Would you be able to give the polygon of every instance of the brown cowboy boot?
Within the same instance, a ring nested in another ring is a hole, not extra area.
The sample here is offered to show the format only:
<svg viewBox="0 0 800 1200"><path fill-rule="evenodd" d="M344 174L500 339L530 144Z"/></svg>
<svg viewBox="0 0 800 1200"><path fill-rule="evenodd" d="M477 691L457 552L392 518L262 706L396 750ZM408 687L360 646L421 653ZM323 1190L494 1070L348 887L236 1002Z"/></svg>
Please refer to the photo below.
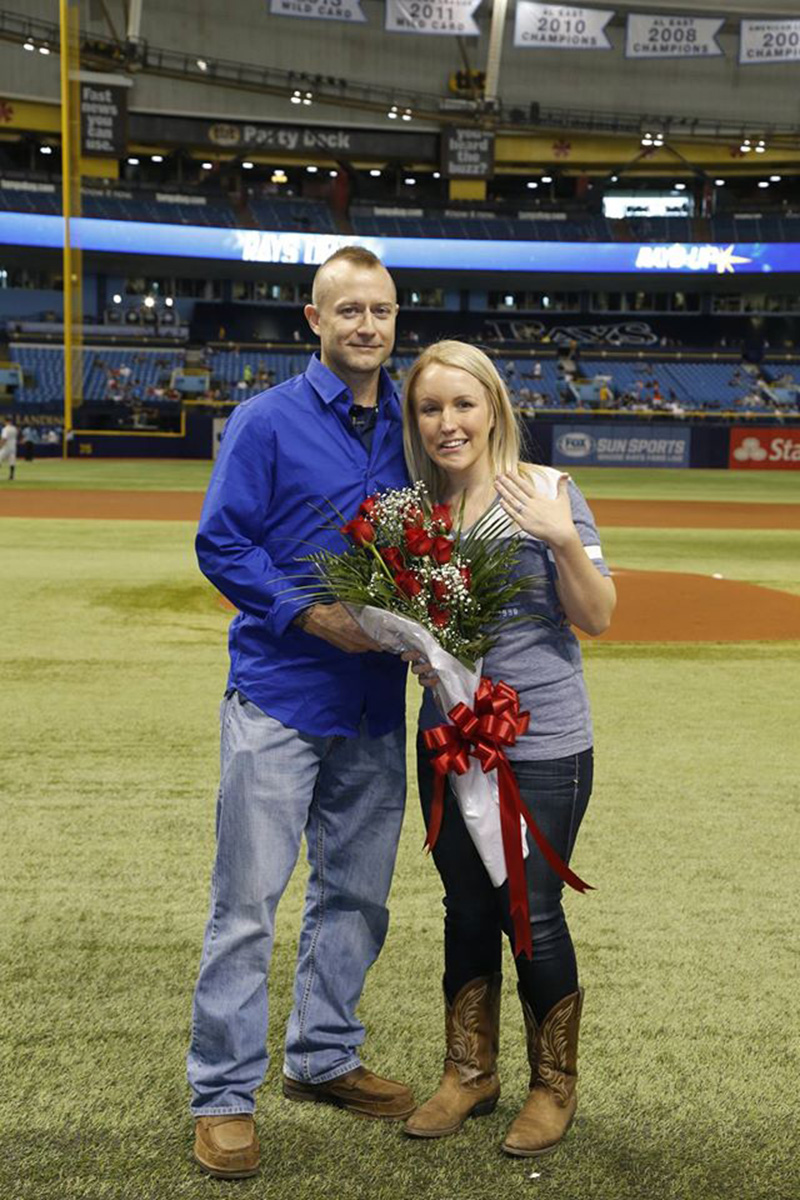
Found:
<svg viewBox="0 0 800 1200"><path fill-rule="evenodd" d="M438 1091L413 1113L403 1128L411 1136L433 1138L455 1133L467 1118L487 1115L494 1110L501 1092L496 1070L499 1036L500 995L502 975L495 975L475 978L461 988L450 1005L445 996L446 1052L444 1072Z"/></svg>
<svg viewBox="0 0 800 1200"><path fill-rule="evenodd" d="M564 997L553 1006L539 1027L522 991L518 988L523 1009L531 1074L529 1095L521 1111L510 1128L502 1147L510 1155L525 1157L544 1154L554 1149L567 1131L573 1120L577 1106L577 1059L579 1026L583 1000L583 989Z"/></svg>

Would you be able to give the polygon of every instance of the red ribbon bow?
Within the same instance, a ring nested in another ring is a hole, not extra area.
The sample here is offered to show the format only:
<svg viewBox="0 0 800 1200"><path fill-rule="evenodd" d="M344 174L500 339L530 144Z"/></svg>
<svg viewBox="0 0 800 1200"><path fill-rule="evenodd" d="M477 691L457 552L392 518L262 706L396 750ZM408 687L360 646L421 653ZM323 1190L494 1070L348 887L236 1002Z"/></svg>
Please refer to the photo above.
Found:
<svg viewBox="0 0 800 1200"><path fill-rule="evenodd" d="M529 909L520 831L520 817L524 820L544 858L561 879L580 893L592 888L579 878L560 857L539 828L522 800L515 775L503 748L511 745L528 729L530 713L519 711L519 696L515 689L501 681L495 685L486 677L482 677L471 707L460 702L447 713L454 724L444 724L423 732L425 746L434 752L431 761L436 774L432 806L426 840L426 850L432 850L439 835L444 811L445 778L449 770L461 776L470 769L469 757L477 758L485 774L497 768L502 841L509 884L509 901L514 934L514 954L533 957Z"/></svg>

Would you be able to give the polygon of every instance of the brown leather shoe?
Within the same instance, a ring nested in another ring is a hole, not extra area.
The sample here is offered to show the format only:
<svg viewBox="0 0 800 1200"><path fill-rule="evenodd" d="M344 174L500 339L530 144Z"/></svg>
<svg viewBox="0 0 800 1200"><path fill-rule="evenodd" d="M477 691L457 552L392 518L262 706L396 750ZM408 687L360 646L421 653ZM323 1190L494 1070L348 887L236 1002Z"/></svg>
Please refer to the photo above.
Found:
<svg viewBox="0 0 800 1200"><path fill-rule="evenodd" d="M577 1065L579 1028L583 999L583 989L564 997L553 1006L539 1027L520 988L531 1069L530 1091L524 1106L510 1128L502 1147L505 1152L513 1156L524 1157L538 1156L554 1150L571 1125L577 1108Z"/></svg>
<svg viewBox="0 0 800 1200"><path fill-rule="evenodd" d="M496 1068L498 1051L500 1002L502 975L496 974L471 980L461 988L451 1004L445 999L446 1055L444 1073L439 1087L432 1097L413 1113L404 1126L405 1133L415 1137L435 1138L449 1135L459 1130L467 1118L488 1115L496 1106L500 1093L500 1083Z"/></svg>
<svg viewBox="0 0 800 1200"><path fill-rule="evenodd" d="M259 1165L259 1144L253 1116L238 1113L230 1115L217 1115L196 1118L194 1159L206 1173L219 1178L232 1179L251 1177L257 1173Z"/></svg>
<svg viewBox="0 0 800 1200"><path fill-rule="evenodd" d="M400 1083L382 1078L360 1065L353 1070L332 1080L317 1084L302 1082L283 1076L283 1095L290 1100L328 1103L365 1117L399 1120L408 1117L415 1107L415 1101L409 1089Z"/></svg>

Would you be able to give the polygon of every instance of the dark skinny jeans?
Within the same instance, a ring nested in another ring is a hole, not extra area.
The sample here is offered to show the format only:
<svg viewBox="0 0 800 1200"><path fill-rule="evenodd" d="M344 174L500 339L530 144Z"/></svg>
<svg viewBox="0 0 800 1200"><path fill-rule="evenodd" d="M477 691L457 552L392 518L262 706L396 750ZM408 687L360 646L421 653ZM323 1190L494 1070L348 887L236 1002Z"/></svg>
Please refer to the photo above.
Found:
<svg viewBox="0 0 800 1200"><path fill-rule="evenodd" d="M448 779L445 794L444 815L433 857L445 888L445 991L450 1002L468 981L500 971L503 933L512 938L507 882L495 889L467 831ZM561 902L563 884L528 835L529 853L525 861L533 947L532 960L521 954L515 961L520 986L539 1023L560 999L576 991L578 984L576 956ZM592 791L593 751L589 749L577 754L546 761L518 761L513 763L523 801L554 849L568 863ZM423 815L427 826L432 801L434 773L420 737L418 744L418 776Z"/></svg>

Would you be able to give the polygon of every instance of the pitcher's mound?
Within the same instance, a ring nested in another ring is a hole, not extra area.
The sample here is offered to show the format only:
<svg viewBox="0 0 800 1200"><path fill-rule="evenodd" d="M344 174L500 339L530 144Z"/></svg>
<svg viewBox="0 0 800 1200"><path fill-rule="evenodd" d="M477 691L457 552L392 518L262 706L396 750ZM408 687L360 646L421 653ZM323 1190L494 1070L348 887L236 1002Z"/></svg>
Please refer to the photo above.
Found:
<svg viewBox="0 0 800 1200"><path fill-rule="evenodd" d="M618 602L610 630L598 640L607 641L644 642L650 641L669 642L702 641L729 642L743 640L800 640L800 596L742 582L685 573L614 570L614 579L618 596Z"/></svg>

